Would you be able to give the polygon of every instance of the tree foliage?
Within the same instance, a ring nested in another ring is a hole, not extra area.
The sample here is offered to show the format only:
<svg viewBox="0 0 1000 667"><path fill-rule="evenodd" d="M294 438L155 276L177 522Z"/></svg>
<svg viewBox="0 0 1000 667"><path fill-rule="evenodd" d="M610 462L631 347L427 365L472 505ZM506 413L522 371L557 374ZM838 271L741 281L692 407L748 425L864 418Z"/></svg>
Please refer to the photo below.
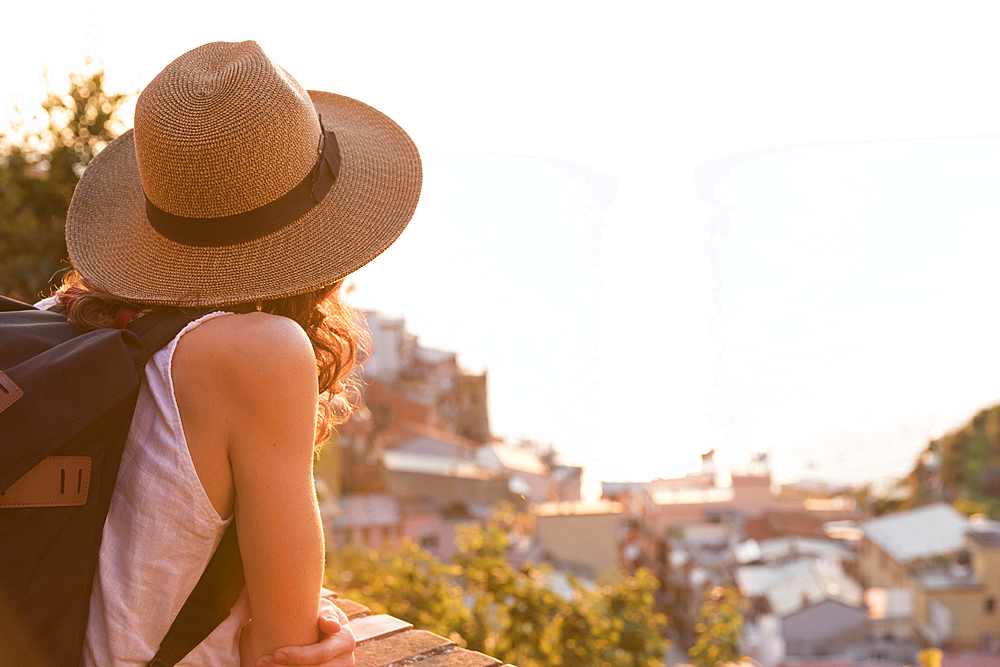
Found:
<svg viewBox="0 0 1000 667"><path fill-rule="evenodd" d="M700 609L696 628L697 638L689 653L695 667L715 667L741 661L743 657L739 650L739 644L742 634L743 617L742 613L743 599L737 588L719 586L706 591L705 600Z"/></svg>
<svg viewBox="0 0 1000 667"><path fill-rule="evenodd" d="M75 187L88 162L124 129L118 115L128 95L106 92L103 66L88 60L84 72L70 74L68 91L62 93L54 91L51 85L42 106L43 114L37 125L20 116L10 128L0 134L0 294L30 301L47 292L49 287L57 281L57 275L68 268L64 234L65 216Z"/></svg>
<svg viewBox="0 0 1000 667"><path fill-rule="evenodd" d="M956 508L967 514L984 513L995 519L1000 519L1000 404L978 412L966 425L939 438L929 444L926 454L920 457L910 475L911 496L901 505L902 509L908 509L943 499L952 502ZM920 480L927 477L938 478L942 489L929 494L921 489Z"/></svg>
<svg viewBox="0 0 1000 667"><path fill-rule="evenodd" d="M565 599L552 590L553 571L546 566L529 565L517 571L505 559L513 511L508 508L497 512L486 526L468 526L459 531L456 565L446 565L409 543L400 552L378 553L350 548L340 554L340 574L330 577L341 594L366 604L378 613L388 613L452 639L456 643L523 667L656 667L661 665L668 644L662 636L666 617L653 611L653 592L659 584L646 569L631 577L621 575L602 580L591 590L571 578L572 597Z"/></svg>

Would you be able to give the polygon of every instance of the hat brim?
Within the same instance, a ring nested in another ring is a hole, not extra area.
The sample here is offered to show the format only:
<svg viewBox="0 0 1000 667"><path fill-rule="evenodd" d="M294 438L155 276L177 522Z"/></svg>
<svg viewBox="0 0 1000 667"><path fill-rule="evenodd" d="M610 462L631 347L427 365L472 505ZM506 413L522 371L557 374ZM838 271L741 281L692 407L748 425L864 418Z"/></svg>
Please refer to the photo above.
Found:
<svg viewBox="0 0 1000 667"><path fill-rule="evenodd" d="M90 282L127 301L149 305L222 306L301 294L333 283L378 257L402 232L415 211L422 183L421 161L415 144L398 125L382 113L354 99L331 93L308 91L326 129L335 131L342 158L340 171L329 193L307 214L266 237L227 246L189 246L169 240L152 228L145 215L146 204L131 130L114 140L91 161L77 186L67 215L66 235L71 264Z"/></svg>

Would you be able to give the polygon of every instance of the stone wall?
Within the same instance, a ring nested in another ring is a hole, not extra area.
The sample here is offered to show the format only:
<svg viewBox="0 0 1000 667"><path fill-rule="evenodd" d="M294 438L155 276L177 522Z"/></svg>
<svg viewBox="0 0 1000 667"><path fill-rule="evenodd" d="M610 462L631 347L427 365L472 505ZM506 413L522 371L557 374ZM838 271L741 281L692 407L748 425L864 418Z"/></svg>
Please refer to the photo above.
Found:
<svg viewBox="0 0 1000 667"><path fill-rule="evenodd" d="M356 667L453 667L501 667L501 662L484 654L458 647L451 641L432 633L414 628L409 623L385 614L372 614L368 608L353 601L332 594L328 597L347 615L357 642L355 651Z"/></svg>

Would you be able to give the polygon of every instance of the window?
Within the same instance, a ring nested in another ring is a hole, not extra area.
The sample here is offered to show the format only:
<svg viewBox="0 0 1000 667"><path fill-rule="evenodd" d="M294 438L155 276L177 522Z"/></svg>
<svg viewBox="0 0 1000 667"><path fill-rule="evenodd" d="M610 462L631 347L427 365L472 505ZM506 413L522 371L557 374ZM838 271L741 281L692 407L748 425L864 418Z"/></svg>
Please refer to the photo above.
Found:
<svg viewBox="0 0 1000 667"><path fill-rule="evenodd" d="M425 534L420 539L419 544L422 550L435 551L439 545L439 538L437 534Z"/></svg>
<svg viewBox="0 0 1000 667"><path fill-rule="evenodd" d="M984 614L990 615L995 612L996 604L995 598L992 596L987 596L984 601Z"/></svg>

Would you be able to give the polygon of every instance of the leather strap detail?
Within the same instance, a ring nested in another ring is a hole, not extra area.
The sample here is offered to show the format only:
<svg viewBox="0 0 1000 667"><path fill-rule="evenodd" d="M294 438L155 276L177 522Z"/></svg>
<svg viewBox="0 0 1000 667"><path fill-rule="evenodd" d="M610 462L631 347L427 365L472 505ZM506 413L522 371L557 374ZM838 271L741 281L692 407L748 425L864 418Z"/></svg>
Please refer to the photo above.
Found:
<svg viewBox="0 0 1000 667"><path fill-rule="evenodd" d="M46 457L0 495L0 508L77 506L86 504L88 494L91 469L91 458L84 456Z"/></svg>
<svg viewBox="0 0 1000 667"><path fill-rule="evenodd" d="M2 412L23 396L23 391L4 373L0 370L0 412Z"/></svg>

